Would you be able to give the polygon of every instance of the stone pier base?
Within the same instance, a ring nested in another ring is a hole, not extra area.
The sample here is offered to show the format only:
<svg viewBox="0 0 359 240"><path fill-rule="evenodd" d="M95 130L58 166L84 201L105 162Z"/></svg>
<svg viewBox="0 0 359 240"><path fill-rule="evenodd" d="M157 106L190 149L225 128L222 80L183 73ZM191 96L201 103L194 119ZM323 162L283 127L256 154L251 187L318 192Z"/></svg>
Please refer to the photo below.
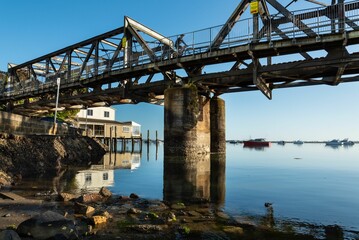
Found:
<svg viewBox="0 0 359 240"><path fill-rule="evenodd" d="M165 91L164 127L164 142L165 140L164 153L165 156L185 156L199 154L206 154L210 152L210 106L209 99L198 95L196 87L181 87L177 88L172 88Z"/></svg>

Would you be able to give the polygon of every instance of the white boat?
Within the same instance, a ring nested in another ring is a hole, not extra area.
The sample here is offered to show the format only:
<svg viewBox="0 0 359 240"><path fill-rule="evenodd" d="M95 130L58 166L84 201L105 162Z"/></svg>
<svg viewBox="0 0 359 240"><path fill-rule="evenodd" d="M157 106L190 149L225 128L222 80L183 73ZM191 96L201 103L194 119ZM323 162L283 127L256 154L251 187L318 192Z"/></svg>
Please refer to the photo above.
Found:
<svg viewBox="0 0 359 240"><path fill-rule="evenodd" d="M300 145L304 143L304 142L300 140L297 140L292 143Z"/></svg>
<svg viewBox="0 0 359 240"><path fill-rule="evenodd" d="M327 140L326 145L329 146L339 146L343 145L342 141L341 141L337 139L332 139L334 140L328 141Z"/></svg>

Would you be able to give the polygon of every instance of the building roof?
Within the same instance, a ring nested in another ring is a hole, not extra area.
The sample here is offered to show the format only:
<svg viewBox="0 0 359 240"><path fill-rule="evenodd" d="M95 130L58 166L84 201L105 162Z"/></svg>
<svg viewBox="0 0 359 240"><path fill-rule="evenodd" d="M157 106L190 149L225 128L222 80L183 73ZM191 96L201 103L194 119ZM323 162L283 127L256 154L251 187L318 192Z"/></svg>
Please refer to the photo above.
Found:
<svg viewBox="0 0 359 240"><path fill-rule="evenodd" d="M110 106L93 106L95 107L90 107L86 109L94 109L103 108L112 109L116 111L116 109L114 107ZM80 109L85 111L87 110L85 109Z"/></svg>
<svg viewBox="0 0 359 240"><path fill-rule="evenodd" d="M125 122L121 122L125 125L139 126L141 126L141 125L133 121L127 121Z"/></svg>
<svg viewBox="0 0 359 240"><path fill-rule="evenodd" d="M89 118L80 118L80 117L76 119L78 120L76 121L81 122L86 122L92 124L90 123L95 123L112 124L126 125L137 126L141 126L141 125L135 122L131 121L122 122L110 120L97 119Z"/></svg>
<svg viewBox="0 0 359 240"><path fill-rule="evenodd" d="M121 122L110 120L97 119L89 118L85 119L87 118L79 118L81 117L77 118L77 121L80 122L95 123L111 124L122 124Z"/></svg>

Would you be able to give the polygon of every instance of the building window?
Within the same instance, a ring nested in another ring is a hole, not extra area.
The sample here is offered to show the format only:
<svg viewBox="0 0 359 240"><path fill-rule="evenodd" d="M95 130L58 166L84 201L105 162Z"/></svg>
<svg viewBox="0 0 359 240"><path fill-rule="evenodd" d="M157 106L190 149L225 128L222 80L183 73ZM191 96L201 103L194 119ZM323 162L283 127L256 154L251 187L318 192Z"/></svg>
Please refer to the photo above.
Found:
<svg viewBox="0 0 359 240"><path fill-rule="evenodd" d="M111 117L110 116L110 113L107 111L104 112L104 117L107 118Z"/></svg>
<svg viewBox="0 0 359 240"><path fill-rule="evenodd" d="M87 112L88 117L89 116L93 116L93 110L92 109L88 109Z"/></svg>
<svg viewBox="0 0 359 240"><path fill-rule="evenodd" d="M92 176L91 173L85 173L85 183L90 184L92 180Z"/></svg>
<svg viewBox="0 0 359 240"><path fill-rule="evenodd" d="M133 136L140 136L141 134L140 130L140 126L133 126L133 131L132 132Z"/></svg>
<svg viewBox="0 0 359 240"><path fill-rule="evenodd" d="M108 173L103 173L103 180L108 180Z"/></svg>
<svg viewBox="0 0 359 240"><path fill-rule="evenodd" d="M99 136L104 136L104 126L102 125L95 125L94 128L95 134L96 136L101 135Z"/></svg>
<svg viewBox="0 0 359 240"><path fill-rule="evenodd" d="M123 126L123 132L125 133L129 133L130 131L130 127L126 126Z"/></svg>

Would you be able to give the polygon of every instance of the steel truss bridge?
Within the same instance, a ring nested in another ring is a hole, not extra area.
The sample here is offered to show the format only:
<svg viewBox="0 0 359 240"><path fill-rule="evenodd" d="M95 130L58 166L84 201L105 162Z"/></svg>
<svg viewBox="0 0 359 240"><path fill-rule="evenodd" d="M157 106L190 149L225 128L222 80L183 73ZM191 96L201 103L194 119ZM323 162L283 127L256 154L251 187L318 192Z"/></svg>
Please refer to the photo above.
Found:
<svg viewBox="0 0 359 240"><path fill-rule="evenodd" d="M359 81L359 52L350 51L350 46L359 43L359 1L330 0L330 4L317 0L306 0L316 4L315 8L291 12L286 8L291 4L297 4L304 1L293 1L285 7L276 0L242 0L225 24L184 34L183 41L180 46L177 40L180 35L167 37L128 17L124 17L124 26L21 64L9 64L8 71L0 86L0 104L5 104L14 112L26 115L39 115L54 111L56 95L59 89L59 109L73 109L108 105L145 102L161 105L164 101L164 90L170 87L192 84L196 85L199 94L210 96L228 93L259 90L271 100L273 89L325 84L335 86L342 82ZM253 11L252 18L242 19L245 11ZM322 57L314 57L318 51L322 52ZM286 61L276 59L287 55ZM288 62L294 55L296 61ZM217 71L209 71L212 67Z"/></svg>

